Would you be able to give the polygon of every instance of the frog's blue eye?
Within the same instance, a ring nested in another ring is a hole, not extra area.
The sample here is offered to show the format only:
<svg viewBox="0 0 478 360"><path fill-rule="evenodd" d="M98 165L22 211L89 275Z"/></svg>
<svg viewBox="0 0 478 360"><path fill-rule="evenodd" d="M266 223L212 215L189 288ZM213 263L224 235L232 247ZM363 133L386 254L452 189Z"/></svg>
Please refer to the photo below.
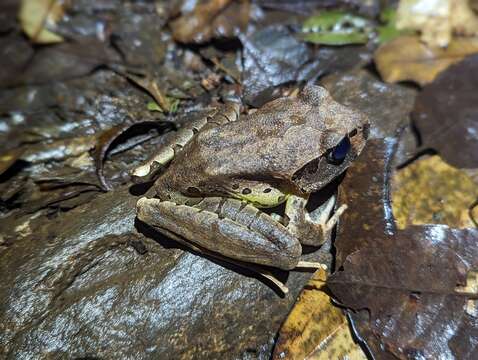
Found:
<svg viewBox="0 0 478 360"><path fill-rule="evenodd" d="M351 145L348 137L344 137L335 147L331 149L327 156L327 158L328 162L333 164L336 165L340 164L345 158L346 157Z"/></svg>

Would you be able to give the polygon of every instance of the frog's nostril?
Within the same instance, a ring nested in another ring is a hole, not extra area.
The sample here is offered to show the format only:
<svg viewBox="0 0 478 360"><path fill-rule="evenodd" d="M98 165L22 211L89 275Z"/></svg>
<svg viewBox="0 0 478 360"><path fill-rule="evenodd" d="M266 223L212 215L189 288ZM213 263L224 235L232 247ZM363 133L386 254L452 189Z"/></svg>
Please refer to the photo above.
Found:
<svg viewBox="0 0 478 360"><path fill-rule="evenodd" d="M262 191L265 193L270 193L272 190L273 189L267 188Z"/></svg>
<svg viewBox="0 0 478 360"><path fill-rule="evenodd" d="M349 135L349 137L355 137L353 136L357 135L358 132L357 129L355 129L351 131Z"/></svg>
<svg viewBox="0 0 478 360"><path fill-rule="evenodd" d="M251 194L252 190L251 192L251 189L247 188L245 188L242 190L242 194L246 195Z"/></svg>

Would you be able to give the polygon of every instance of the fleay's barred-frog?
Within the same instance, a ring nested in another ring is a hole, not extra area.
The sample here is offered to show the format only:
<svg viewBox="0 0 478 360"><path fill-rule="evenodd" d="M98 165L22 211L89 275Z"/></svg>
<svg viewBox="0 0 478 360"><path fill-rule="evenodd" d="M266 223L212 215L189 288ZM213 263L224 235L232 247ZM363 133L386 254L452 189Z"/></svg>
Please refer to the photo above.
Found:
<svg viewBox="0 0 478 360"><path fill-rule="evenodd" d="M343 205L330 217L335 204L334 197L312 212L305 210L310 193L318 191L343 172L356 158L365 146L369 126L367 118L361 113L337 103L323 87L307 86L295 97L284 97L272 101L247 116L239 116L240 103L226 102L223 109L212 116L192 123L180 130L170 142L161 148L156 156L135 171L135 176L147 176L156 166L171 163L155 182L152 197L141 197L137 204L137 215L139 219L166 235L192 248L206 251L236 261L265 265L287 270L300 266L301 244L318 246L328 239L340 215L347 207ZM260 209L275 207L285 202L284 216L271 216Z"/></svg>

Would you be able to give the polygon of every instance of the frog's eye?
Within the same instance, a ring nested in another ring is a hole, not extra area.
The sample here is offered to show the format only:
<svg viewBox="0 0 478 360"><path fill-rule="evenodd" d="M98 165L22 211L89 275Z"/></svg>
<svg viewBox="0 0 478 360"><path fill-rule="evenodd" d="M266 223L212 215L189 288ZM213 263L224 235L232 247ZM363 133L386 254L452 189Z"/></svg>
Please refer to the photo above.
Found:
<svg viewBox="0 0 478 360"><path fill-rule="evenodd" d="M339 165L345 158L351 146L350 141L348 137L344 137L334 148L330 149L330 150L327 155L327 161L332 164L337 165Z"/></svg>

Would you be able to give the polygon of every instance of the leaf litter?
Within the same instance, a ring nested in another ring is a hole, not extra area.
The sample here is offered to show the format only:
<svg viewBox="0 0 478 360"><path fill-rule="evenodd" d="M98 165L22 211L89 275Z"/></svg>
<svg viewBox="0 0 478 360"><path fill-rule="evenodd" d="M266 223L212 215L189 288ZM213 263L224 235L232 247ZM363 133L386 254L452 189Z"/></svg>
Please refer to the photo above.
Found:
<svg viewBox="0 0 478 360"><path fill-rule="evenodd" d="M143 162L169 135L161 132L182 126L217 104L232 84L241 88L250 110L305 83L322 83L339 101L368 113L374 125L367 149L340 184L340 202L349 206L336 231L335 273L328 278L323 270L306 282L306 276L292 274L288 286L296 291L306 285L279 334L274 352L272 341L294 300L294 293L279 301L266 285L221 267L214 271L225 279L216 283L214 299L222 311L212 311L204 301L196 301L183 337L157 354L202 354L206 357L234 356L245 357L253 349L258 357L327 358L334 356L364 359L364 356L414 358L446 356L459 359L473 358L477 341L477 299L476 226L477 211L473 173L476 167L473 133L476 129L473 84L475 43L474 16L463 2L449 0L444 7L460 10L456 19L443 12L441 25L429 13L404 26L404 6L412 2L401 1L396 14L392 8L381 9L379 2L329 1L321 7L306 1L289 4L260 1L205 0L146 3L129 1L120 8L103 3L50 3L62 7L57 16L44 9L33 21L34 32L26 29L26 22L7 26L1 31L2 67L9 70L0 76L0 135L5 139L0 158L0 221L6 230L0 237L0 255L7 274L19 272L10 255L15 250L34 260L45 253L31 246L23 247L35 233L35 243L61 252L62 245L54 244L55 232L71 242L59 224L45 233L47 220L57 218L57 223L82 232L105 228L102 197L125 205L135 202L125 187L135 188L128 171ZM54 316L32 327L8 346L10 353L26 354L17 345L29 340L31 354L42 351L35 332L58 326ZM138 346L131 337L98 356L123 358L120 348L141 353L152 344L147 338ZM136 232L131 242L144 249L141 261L164 250L157 244L144 246L147 239ZM156 257L157 272L173 278L180 268ZM205 334L196 327L202 320L201 310L218 320ZM146 326L139 317L136 322L161 334L164 324L153 319ZM384 84L376 75L372 62L385 82L415 81L422 89L407 84ZM416 159L424 151L437 152L448 165L434 157ZM137 261L120 264L118 255L110 254L112 262L124 270ZM196 283L201 300L213 290ZM246 301L237 305L229 294L239 291ZM184 320L181 310L170 308L173 321ZM71 342L72 353L86 353L81 345ZM67 307L52 307L61 316L68 318ZM197 277L207 273L211 262L206 260ZM20 328L22 324L3 322L8 329ZM21 37L16 29L23 29L29 37ZM162 274L157 280L158 287L165 284ZM133 210L125 208L119 212L132 215ZM134 298L129 304L139 305L142 300ZM314 12L323 16L305 20ZM395 137L399 129L406 129L401 137ZM52 42L40 47L32 42ZM123 320L119 310L115 325ZM240 286L231 292L228 283ZM138 284L141 294L150 291ZM92 291L92 300L102 295ZM445 202L451 208L439 208Z"/></svg>

